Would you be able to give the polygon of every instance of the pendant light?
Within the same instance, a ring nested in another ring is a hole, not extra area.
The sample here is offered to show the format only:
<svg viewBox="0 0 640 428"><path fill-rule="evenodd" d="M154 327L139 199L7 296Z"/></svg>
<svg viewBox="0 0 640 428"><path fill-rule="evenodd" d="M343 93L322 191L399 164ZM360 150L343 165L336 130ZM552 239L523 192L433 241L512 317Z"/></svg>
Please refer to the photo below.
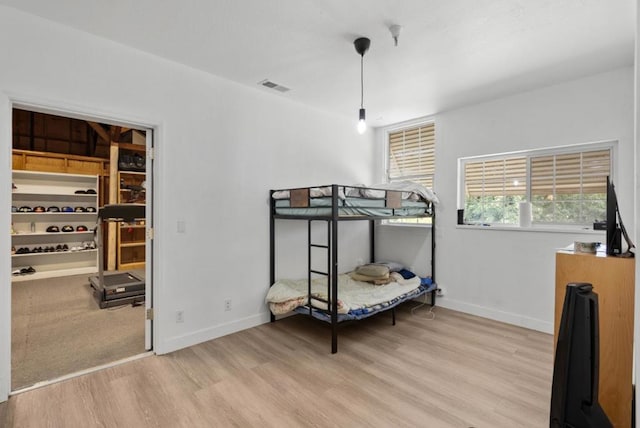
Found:
<svg viewBox="0 0 640 428"><path fill-rule="evenodd" d="M370 46L370 39L362 37L355 40L354 44L356 51L361 57L361 74L360 78L361 82L361 105L359 111L359 117L358 124L357 128L359 133L362 134L366 131L365 112L363 105L363 94L364 90L363 77L363 59L364 55Z"/></svg>

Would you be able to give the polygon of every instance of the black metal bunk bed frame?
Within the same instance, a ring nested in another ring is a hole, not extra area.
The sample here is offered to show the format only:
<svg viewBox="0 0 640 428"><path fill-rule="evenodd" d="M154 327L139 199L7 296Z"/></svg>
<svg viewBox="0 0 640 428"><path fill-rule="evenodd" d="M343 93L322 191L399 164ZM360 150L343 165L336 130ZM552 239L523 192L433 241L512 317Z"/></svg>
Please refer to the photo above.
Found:
<svg viewBox="0 0 640 428"><path fill-rule="evenodd" d="M275 283L275 219L294 220L306 220L308 224L308 294L307 305L309 309L308 315L313 318L312 311L316 310L330 314L331 336L331 354L337 353L338 301L338 222L343 221L369 221L370 262L375 262L375 221L402 218L413 218L428 217L432 218L431 243L431 277L434 284L436 283L435 270L435 208L433 202L429 202L428 214L414 215L395 215L395 210L402 207L394 205L400 201L402 192L384 189L366 188L385 192L386 207L391 208L394 215L386 216L359 215L339 216L339 189L358 188L358 186L350 186L333 184L319 187L324 188L331 188L331 215L307 215L277 214L276 209L276 201L272 195L279 190L270 190L270 287ZM312 306L311 299L311 284L312 274L326 276L329 300L323 302L327 304L327 310L318 309ZM311 227L313 221L325 221L327 225L328 244L312 244ZM312 269L312 248L322 248L327 250L327 273ZM301 208L310 206L310 188L287 189L291 192L303 191L302 203ZM431 291L431 306L435 306L437 288L433 287ZM390 308L392 315L392 324L395 325L395 306ZM300 204L300 197L291 194L290 198L291 204L295 198ZM271 323L276 321L275 315L271 312ZM307 200L305 205L305 196Z"/></svg>

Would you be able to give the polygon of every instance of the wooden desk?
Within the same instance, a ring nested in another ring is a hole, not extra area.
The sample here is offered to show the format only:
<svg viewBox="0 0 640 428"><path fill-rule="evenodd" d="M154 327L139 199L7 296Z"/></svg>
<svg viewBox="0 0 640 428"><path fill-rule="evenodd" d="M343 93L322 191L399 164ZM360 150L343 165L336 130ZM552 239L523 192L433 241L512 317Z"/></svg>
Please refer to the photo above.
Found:
<svg viewBox="0 0 640 428"><path fill-rule="evenodd" d="M600 369L599 374L599 401L614 427L627 428L631 426L634 313L635 258L610 257L561 251L556 254L555 319L554 324L554 353L557 340L559 327L566 290L566 283L585 282L593 284L593 291L598 294L599 308Z"/></svg>

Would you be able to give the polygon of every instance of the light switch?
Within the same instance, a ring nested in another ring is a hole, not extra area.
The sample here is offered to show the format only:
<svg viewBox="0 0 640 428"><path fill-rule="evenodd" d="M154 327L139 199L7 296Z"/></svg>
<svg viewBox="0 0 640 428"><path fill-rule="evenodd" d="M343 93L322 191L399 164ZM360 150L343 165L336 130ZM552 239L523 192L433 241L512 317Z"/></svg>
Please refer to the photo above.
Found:
<svg viewBox="0 0 640 428"><path fill-rule="evenodd" d="M182 234L186 233L186 222L183 220L178 220L177 223L177 232Z"/></svg>

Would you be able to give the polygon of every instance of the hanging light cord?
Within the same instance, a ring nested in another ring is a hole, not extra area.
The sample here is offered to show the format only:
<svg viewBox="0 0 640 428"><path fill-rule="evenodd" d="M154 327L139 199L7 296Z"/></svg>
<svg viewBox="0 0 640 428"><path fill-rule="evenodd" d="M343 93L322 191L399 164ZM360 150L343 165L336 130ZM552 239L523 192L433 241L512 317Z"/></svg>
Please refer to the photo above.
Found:
<svg viewBox="0 0 640 428"><path fill-rule="evenodd" d="M363 59L364 55L361 55L361 108L363 108Z"/></svg>

